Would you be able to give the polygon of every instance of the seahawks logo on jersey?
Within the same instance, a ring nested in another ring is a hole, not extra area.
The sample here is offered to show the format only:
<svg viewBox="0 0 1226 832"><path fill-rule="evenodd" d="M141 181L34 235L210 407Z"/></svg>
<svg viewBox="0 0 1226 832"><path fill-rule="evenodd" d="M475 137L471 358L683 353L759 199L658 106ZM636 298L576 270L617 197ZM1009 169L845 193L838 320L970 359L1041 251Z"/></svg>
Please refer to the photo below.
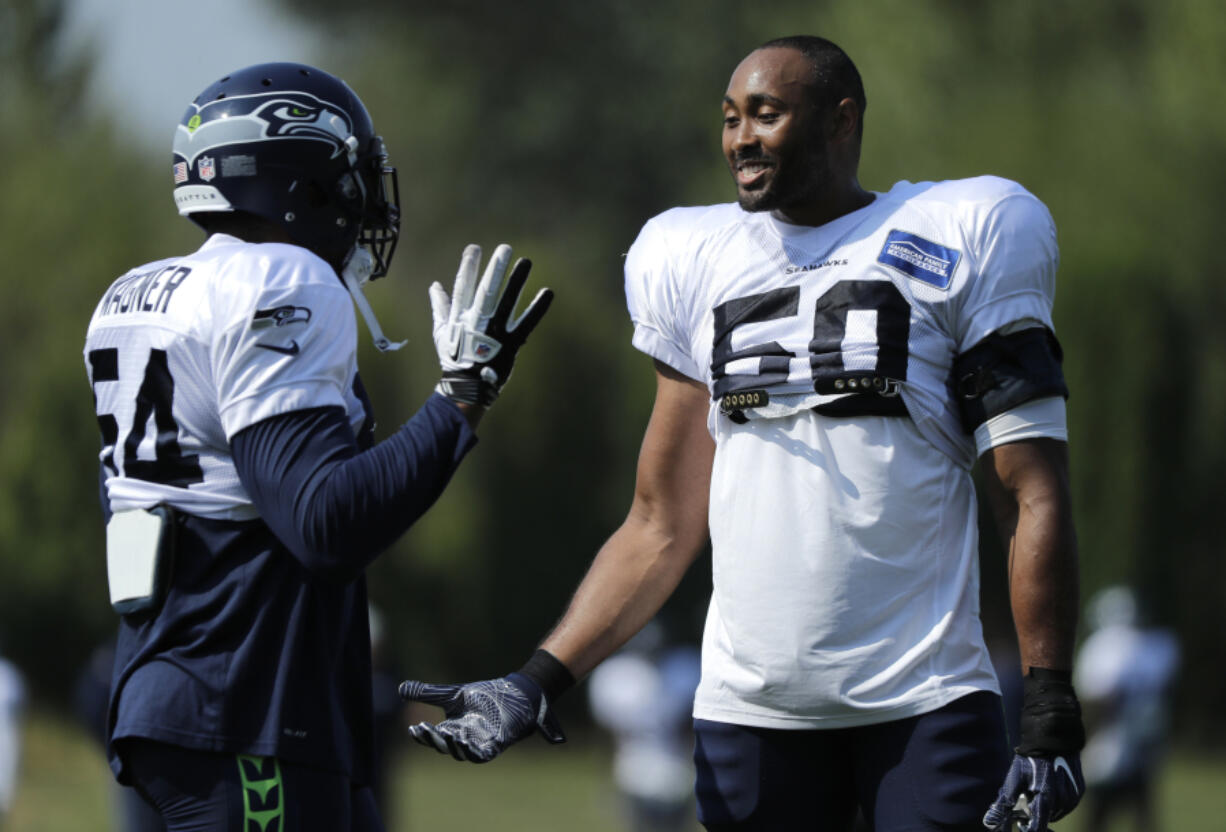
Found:
<svg viewBox="0 0 1226 832"><path fill-rule="evenodd" d="M309 308L299 306L286 305L274 308L257 310L253 315L252 328L257 329L272 327L281 327L296 323L309 323L312 314Z"/></svg>

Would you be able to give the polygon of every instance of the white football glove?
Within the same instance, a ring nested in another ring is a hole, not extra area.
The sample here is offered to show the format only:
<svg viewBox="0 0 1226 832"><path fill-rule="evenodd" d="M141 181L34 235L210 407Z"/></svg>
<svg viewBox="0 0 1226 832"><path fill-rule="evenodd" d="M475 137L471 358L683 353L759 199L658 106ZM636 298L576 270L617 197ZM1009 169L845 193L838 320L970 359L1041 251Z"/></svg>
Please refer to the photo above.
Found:
<svg viewBox="0 0 1226 832"><path fill-rule="evenodd" d="M507 276L507 267L513 250L503 243L496 248L479 283L477 277L482 251L480 246L470 244L464 249L451 297L439 282L432 283L429 290L433 316L433 334L443 374L436 390L457 402L486 407L494 401L510 376L517 352L549 308L553 294L550 289L542 289L519 318L512 323L511 318L531 267L530 260L519 258Z"/></svg>

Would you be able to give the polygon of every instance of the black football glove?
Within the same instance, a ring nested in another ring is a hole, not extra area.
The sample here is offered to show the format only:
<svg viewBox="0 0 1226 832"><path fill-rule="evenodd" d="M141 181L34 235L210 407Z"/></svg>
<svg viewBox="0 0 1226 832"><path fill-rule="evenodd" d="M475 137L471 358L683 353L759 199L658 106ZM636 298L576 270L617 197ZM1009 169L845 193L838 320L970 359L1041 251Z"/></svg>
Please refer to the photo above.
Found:
<svg viewBox="0 0 1226 832"><path fill-rule="evenodd" d="M1086 742L1080 707L1067 672L1032 668L1024 680L1023 705L1021 719L1021 740L997 798L984 816L983 825L992 830L1011 830L1015 820L1023 832L1046 832L1049 823L1064 817L1076 807L1086 790L1078 753Z"/></svg>
<svg viewBox="0 0 1226 832"><path fill-rule="evenodd" d="M446 719L435 725L422 722L409 728L410 735L418 742L461 760L479 763L490 761L512 744L538 730L551 743L565 743L563 731L549 705L575 684L575 678L564 664L546 650L538 649L519 671L502 678L462 685L438 685L412 681L403 682L399 690L402 698L443 707Z"/></svg>
<svg viewBox="0 0 1226 832"><path fill-rule="evenodd" d="M433 318L433 334L443 373L436 390L459 403L488 407L496 398L510 376L517 352L548 310L553 292L543 288L516 321L510 320L531 267L530 260L520 258L506 275L512 249L504 243L496 248L479 283L477 277L482 251L478 245L469 245L464 250L451 297L437 281L429 289Z"/></svg>
<svg viewBox="0 0 1226 832"><path fill-rule="evenodd" d="M401 698L443 707L446 719L434 725L422 721L408 730L415 741L465 762L483 763L492 760L510 745L538 730L550 743L563 743L565 737L540 688L535 682L519 673L512 673L506 677L461 685L442 685L411 681L402 682L399 689Z"/></svg>

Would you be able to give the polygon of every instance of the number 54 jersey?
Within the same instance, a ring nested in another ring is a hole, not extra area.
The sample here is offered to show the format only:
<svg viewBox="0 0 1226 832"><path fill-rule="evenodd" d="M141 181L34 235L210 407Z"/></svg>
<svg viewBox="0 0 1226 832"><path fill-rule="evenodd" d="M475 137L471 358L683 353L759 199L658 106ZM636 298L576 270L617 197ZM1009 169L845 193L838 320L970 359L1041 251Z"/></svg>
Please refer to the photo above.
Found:
<svg viewBox="0 0 1226 832"><path fill-rule="evenodd" d="M977 511L971 472L977 447L960 420L953 368L955 359L994 331L1017 325L1050 327L1057 254L1054 224L1044 205L1015 182L983 177L938 183L899 183L868 205L820 227L794 226L732 204L670 210L648 221L626 258L626 291L637 348L707 386L713 396L708 425L717 443L709 510L714 582L703 645L703 672L693 711L698 718L777 728L833 728L875 723L927 712L975 690L998 690L979 624Z"/></svg>
<svg viewBox="0 0 1226 832"><path fill-rule="evenodd" d="M240 430L270 417L308 408L336 406L345 410L357 435L368 417L356 389L356 324L351 300L331 267L306 249L281 243L250 244L224 234L215 234L195 253L146 265L122 276L102 295L87 332L85 353L103 444L101 458L112 512L165 503L194 516L226 520L248 520L258 516L234 468L228 441Z"/></svg>

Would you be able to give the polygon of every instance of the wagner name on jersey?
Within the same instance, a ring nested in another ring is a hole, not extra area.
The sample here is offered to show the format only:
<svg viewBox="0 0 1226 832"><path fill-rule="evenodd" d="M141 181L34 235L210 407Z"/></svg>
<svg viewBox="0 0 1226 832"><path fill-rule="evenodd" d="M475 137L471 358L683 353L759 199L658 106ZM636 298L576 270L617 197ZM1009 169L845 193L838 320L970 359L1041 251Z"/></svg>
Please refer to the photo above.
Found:
<svg viewBox="0 0 1226 832"><path fill-rule="evenodd" d="M708 386L713 398L708 425L717 443L709 516L713 550L714 589L704 635L703 674L693 712L699 718L779 728L838 727L875 723L930 711L974 690L998 690L978 620L976 500L971 476L977 442L963 430L953 386L953 360L988 335L1018 321L1050 328L1057 254L1054 224L1046 208L1022 187L1004 179L984 178L937 183L899 183L865 207L820 227L794 226L732 204L670 210L648 221L626 258L626 291L637 348Z"/></svg>

